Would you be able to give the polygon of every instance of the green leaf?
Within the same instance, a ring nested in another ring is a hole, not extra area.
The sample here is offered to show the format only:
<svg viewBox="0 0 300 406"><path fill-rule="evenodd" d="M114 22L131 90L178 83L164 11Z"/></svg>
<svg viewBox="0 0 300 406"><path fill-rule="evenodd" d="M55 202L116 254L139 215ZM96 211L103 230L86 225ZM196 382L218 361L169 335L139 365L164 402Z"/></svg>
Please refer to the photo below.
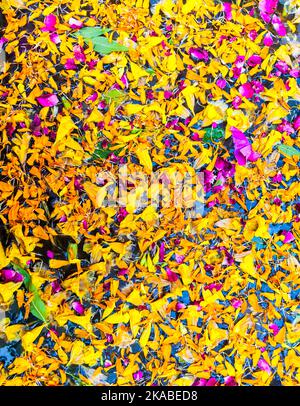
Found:
<svg viewBox="0 0 300 406"><path fill-rule="evenodd" d="M71 102L65 97L61 97L63 98L61 99L64 107L64 109L65 107L68 111L72 106Z"/></svg>
<svg viewBox="0 0 300 406"><path fill-rule="evenodd" d="M124 51L128 51L127 47L122 45L115 41L110 41L105 37L96 37L91 39L95 51L103 55L106 55L112 53L110 52Z"/></svg>
<svg viewBox="0 0 300 406"><path fill-rule="evenodd" d="M117 89L112 89L105 93L103 96L106 102L109 103L112 101L119 102L123 100L125 96L124 92L121 91Z"/></svg>
<svg viewBox="0 0 300 406"><path fill-rule="evenodd" d="M282 144L283 145L279 145L278 148L280 152L289 157L296 156L300 157L300 151L295 148L291 146Z"/></svg>
<svg viewBox="0 0 300 406"><path fill-rule="evenodd" d="M208 127L205 129L205 133L203 139L204 142L217 142L221 140L224 136L224 130L221 128L217 127L217 128Z"/></svg>
<svg viewBox="0 0 300 406"><path fill-rule="evenodd" d="M30 304L30 310L33 316L34 316L42 321L46 323L47 321L47 309L45 304L42 300L37 290L36 291L34 294L34 296Z"/></svg>
<svg viewBox="0 0 300 406"><path fill-rule="evenodd" d="M101 143L95 150L92 156L93 161L94 160L96 159L100 159L104 160L108 158L110 154L118 155L122 150L122 148L120 148L116 150L111 150L109 145L106 149L105 149L101 147Z"/></svg>
<svg viewBox="0 0 300 406"><path fill-rule="evenodd" d="M105 33L109 32L110 30L109 28L95 27L84 27L74 34L76 37L81 36L85 39L92 39L102 35Z"/></svg>
<svg viewBox="0 0 300 406"><path fill-rule="evenodd" d="M27 270L23 268L16 264L13 264L13 268L18 272L24 277L24 283L25 287L29 292L33 294L33 298L30 304L30 310L31 314L44 322L47 322L47 309L45 304L42 300L36 287L36 286L33 285L31 277Z"/></svg>

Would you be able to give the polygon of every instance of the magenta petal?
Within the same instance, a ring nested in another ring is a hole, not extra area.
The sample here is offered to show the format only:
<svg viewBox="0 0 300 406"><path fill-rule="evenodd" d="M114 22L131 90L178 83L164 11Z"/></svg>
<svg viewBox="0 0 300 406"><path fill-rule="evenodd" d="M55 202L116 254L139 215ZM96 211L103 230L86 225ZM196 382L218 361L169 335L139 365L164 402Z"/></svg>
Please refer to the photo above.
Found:
<svg viewBox="0 0 300 406"><path fill-rule="evenodd" d="M72 304L72 308L80 315L83 315L85 311L85 310L82 304L78 301L74 301Z"/></svg>
<svg viewBox="0 0 300 406"><path fill-rule="evenodd" d="M231 20L232 18L232 4L228 2L224 2L223 5L223 9L225 14L226 20Z"/></svg>
<svg viewBox="0 0 300 406"><path fill-rule="evenodd" d="M133 377L135 381L139 381L143 379L143 373L142 371L138 371L134 373L133 372Z"/></svg>
<svg viewBox="0 0 300 406"><path fill-rule="evenodd" d="M272 14L276 11L278 4L278 0L261 0L259 3L259 10L263 13Z"/></svg>
<svg viewBox="0 0 300 406"><path fill-rule="evenodd" d="M219 88L224 89L226 87L227 83L225 79L221 78L219 78L218 80L217 78L216 84Z"/></svg>
<svg viewBox="0 0 300 406"><path fill-rule="evenodd" d="M78 62L84 63L86 59L83 48L79 45L75 45L73 50L74 54L74 56L75 60L80 61Z"/></svg>
<svg viewBox="0 0 300 406"><path fill-rule="evenodd" d="M58 34L56 33L51 33L50 36L50 40L55 44L59 44L61 41Z"/></svg>
<svg viewBox="0 0 300 406"><path fill-rule="evenodd" d="M203 378L197 378L192 385L193 386L206 386L207 380Z"/></svg>
<svg viewBox="0 0 300 406"><path fill-rule="evenodd" d="M279 36L284 36L288 33L287 32L286 28L284 24L278 16L274 15L272 19L272 23L275 30Z"/></svg>
<svg viewBox="0 0 300 406"><path fill-rule="evenodd" d="M179 276L169 268L167 267L166 269L167 277L170 282L174 282L178 280Z"/></svg>
<svg viewBox="0 0 300 406"><path fill-rule="evenodd" d="M275 323L273 323L269 325L269 327L272 331L273 329L273 333L275 337L278 333L280 329L279 328Z"/></svg>
<svg viewBox="0 0 300 406"><path fill-rule="evenodd" d="M38 103L44 107L52 107L58 104L59 101L56 95L54 94L49 94L47 95L43 95L37 98Z"/></svg>
<svg viewBox="0 0 300 406"><path fill-rule="evenodd" d="M211 378L207 381L206 386L216 386L217 382L218 381L214 378Z"/></svg>
<svg viewBox="0 0 300 406"><path fill-rule="evenodd" d="M192 57L200 61L202 60L206 62L209 60L209 55L207 51L205 50L194 48L190 48L189 52Z"/></svg>
<svg viewBox="0 0 300 406"><path fill-rule="evenodd" d="M98 93L96 92L95 92L93 94L86 98L86 101L90 101L92 102L96 101L98 97Z"/></svg>
<svg viewBox="0 0 300 406"><path fill-rule="evenodd" d="M47 250L47 254L46 252L48 258L51 259L55 258L53 257L55 256L53 251L49 250Z"/></svg>
<svg viewBox="0 0 300 406"><path fill-rule="evenodd" d="M163 262L164 261L165 251L165 243L163 243L160 245L159 252L159 262Z"/></svg>
<svg viewBox="0 0 300 406"><path fill-rule="evenodd" d="M237 383L234 377L230 376L228 376L224 378L225 387L226 386L237 386Z"/></svg>
<svg viewBox="0 0 300 406"><path fill-rule="evenodd" d="M72 17L71 19L70 17L68 24L69 22L70 27L74 29L78 29L82 28L84 24L80 21Z"/></svg>
<svg viewBox="0 0 300 406"><path fill-rule="evenodd" d="M22 277L24 276L17 272L12 269L3 269L0 274L1 278L5 283L10 282L16 282L14 283L22 282L24 278Z"/></svg>
<svg viewBox="0 0 300 406"><path fill-rule="evenodd" d="M74 58L68 58L65 64L65 66L64 64L66 70L76 70L77 68L77 66L74 60Z"/></svg>
<svg viewBox="0 0 300 406"><path fill-rule="evenodd" d="M56 16L52 14L49 14L49 15L45 17L44 22L45 26L41 28L42 31L47 32L53 31L55 30L56 20Z"/></svg>
<svg viewBox="0 0 300 406"><path fill-rule="evenodd" d="M298 116L295 120L293 124L294 128L296 131L300 129L300 116Z"/></svg>
<svg viewBox="0 0 300 406"><path fill-rule="evenodd" d="M254 91L250 83L246 83L240 86L238 90L239 90L240 94L248 99L252 98L254 94Z"/></svg>
<svg viewBox="0 0 300 406"><path fill-rule="evenodd" d="M258 361L258 362L257 366L263 371L267 372L269 375L271 372L271 368L269 364L262 358Z"/></svg>
<svg viewBox="0 0 300 406"><path fill-rule="evenodd" d="M231 305L236 309L240 307L241 307L242 303L242 301L237 299L232 299L231 301Z"/></svg>
<svg viewBox="0 0 300 406"><path fill-rule="evenodd" d="M52 282L51 281L52 293L53 294L60 292L62 289L62 288L60 284L59 280L56 280Z"/></svg>
<svg viewBox="0 0 300 406"><path fill-rule="evenodd" d="M231 127L232 136L234 145L234 154L239 164L240 165L244 166L245 165L247 161L255 162L260 156L258 153L254 152L250 143L246 136L240 131L236 128L235 127Z"/></svg>
<svg viewBox="0 0 300 406"><path fill-rule="evenodd" d="M265 46L271 47L272 46L274 42L271 34L269 33L267 33L264 38L263 42Z"/></svg>
<svg viewBox="0 0 300 406"><path fill-rule="evenodd" d="M295 238L292 232L284 230L283 229L282 233L285 237L283 242L285 243L289 243L295 240Z"/></svg>
<svg viewBox="0 0 300 406"><path fill-rule="evenodd" d="M262 58L258 55L255 54L251 56L248 60L248 65L253 67L257 65L261 64L262 60Z"/></svg>

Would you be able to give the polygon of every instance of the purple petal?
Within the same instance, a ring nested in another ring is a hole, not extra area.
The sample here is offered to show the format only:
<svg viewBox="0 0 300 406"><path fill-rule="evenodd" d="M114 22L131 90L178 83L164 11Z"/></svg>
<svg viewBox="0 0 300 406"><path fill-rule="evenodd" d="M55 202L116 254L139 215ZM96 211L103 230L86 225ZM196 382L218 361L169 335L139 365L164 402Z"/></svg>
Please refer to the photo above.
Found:
<svg viewBox="0 0 300 406"><path fill-rule="evenodd" d="M159 252L159 262L163 262L164 261L165 251L165 243L163 243L160 245Z"/></svg>
<svg viewBox="0 0 300 406"><path fill-rule="evenodd" d="M60 292L62 289L61 284L60 286L60 281L58 280L56 280L52 282L51 281L52 293L53 294Z"/></svg>
<svg viewBox="0 0 300 406"><path fill-rule="evenodd" d="M24 276L17 272L12 269L3 269L0 274L1 278L5 283L10 282L16 282L14 283L22 282L24 278L22 277Z"/></svg>

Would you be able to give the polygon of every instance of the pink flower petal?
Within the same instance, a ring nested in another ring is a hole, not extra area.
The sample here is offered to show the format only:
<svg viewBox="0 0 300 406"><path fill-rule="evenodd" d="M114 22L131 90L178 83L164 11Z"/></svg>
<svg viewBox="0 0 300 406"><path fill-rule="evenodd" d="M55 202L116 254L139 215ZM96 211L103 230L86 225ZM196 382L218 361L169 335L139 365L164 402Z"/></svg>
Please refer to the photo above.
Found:
<svg viewBox="0 0 300 406"><path fill-rule="evenodd" d="M274 42L271 34L269 33L267 33L264 38L263 42L265 46L271 47L272 46Z"/></svg>
<svg viewBox="0 0 300 406"><path fill-rule="evenodd" d="M251 56L248 60L248 65L253 67L257 65L260 65L262 61L262 58L258 55L255 54Z"/></svg>
<svg viewBox="0 0 300 406"><path fill-rule="evenodd" d="M133 377L135 381L139 381L143 379L143 373L142 371L138 371L134 373L133 372Z"/></svg>
<svg viewBox="0 0 300 406"><path fill-rule="evenodd" d="M70 27L74 29L78 29L82 28L84 24L80 21L72 17L71 19L70 17L68 24L69 22Z"/></svg>
<svg viewBox="0 0 300 406"><path fill-rule="evenodd" d="M242 96L247 98L248 99L252 98L254 94L254 91L250 83L248 82L239 87L239 91Z"/></svg>
<svg viewBox="0 0 300 406"><path fill-rule="evenodd" d="M221 78L219 78L218 80L217 78L216 84L219 88L224 89L226 87L227 83L225 79Z"/></svg>
<svg viewBox="0 0 300 406"><path fill-rule="evenodd" d="M226 386L238 386L238 385L234 377L232 376L228 376L224 378L225 387Z"/></svg>
<svg viewBox="0 0 300 406"><path fill-rule="evenodd" d="M252 147L249 141L245 135L235 127L231 127L232 136L234 145L234 154L237 160L239 165L245 166L247 162L248 161L255 162L260 156L261 155L253 151Z"/></svg>
<svg viewBox="0 0 300 406"><path fill-rule="evenodd" d="M74 58L68 58L65 64L65 66L64 64L66 70L76 70L77 68L77 66L74 60Z"/></svg>
<svg viewBox="0 0 300 406"><path fill-rule="evenodd" d="M49 15L45 17L44 22L45 26L40 29L45 32L50 32L55 30L56 20L56 16L52 14L49 14Z"/></svg>
<svg viewBox="0 0 300 406"><path fill-rule="evenodd" d="M263 371L268 372L266 373L271 374L271 368L269 364L268 364L262 357L258 362L257 366Z"/></svg>
<svg viewBox="0 0 300 406"><path fill-rule="evenodd" d="M55 33L51 33L50 36L50 40L55 44L59 44L61 42L60 38L58 34L54 32Z"/></svg>
<svg viewBox="0 0 300 406"><path fill-rule="evenodd" d="M232 4L228 2L224 2L223 5L223 9L225 14L226 20L231 20L232 18Z"/></svg>
<svg viewBox="0 0 300 406"><path fill-rule="evenodd" d="M206 62L209 60L209 55L207 51L205 50L194 48L190 48L189 53L192 57L200 61L202 61L202 60Z"/></svg>
<svg viewBox="0 0 300 406"><path fill-rule="evenodd" d="M46 94L36 98L38 102L38 103L44 107L52 107L57 105L59 101L56 95L54 94Z"/></svg>
<svg viewBox="0 0 300 406"><path fill-rule="evenodd" d="M288 33L287 32L286 28L284 24L278 16L274 15L272 19L272 23L275 30L279 36L284 36Z"/></svg>
<svg viewBox="0 0 300 406"><path fill-rule="evenodd" d="M86 59L86 57L84 53L84 49L79 45L75 45L73 49L74 55L75 60L80 61L78 62L84 63Z"/></svg>
<svg viewBox="0 0 300 406"><path fill-rule="evenodd" d="M0 271L0 278L6 283L11 282L18 283L23 281L23 275L17 272L12 269L4 269Z"/></svg>
<svg viewBox="0 0 300 406"><path fill-rule="evenodd" d="M273 329L273 334L275 337L278 333L280 329L279 328L275 323L273 323L269 325L269 327L272 331Z"/></svg>
<svg viewBox="0 0 300 406"><path fill-rule="evenodd" d="M283 243L289 243L295 240L295 238L292 232L284 230L283 229L282 233L285 237Z"/></svg>
<svg viewBox="0 0 300 406"><path fill-rule="evenodd" d="M295 120L293 124L295 130L298 131L300 128L300 116L298 116Z"/></svg>
<svg viewBox="0 0 300 406"><path fill-rule="evenodd" d="M242 303L242 301L237 299L232 299L231 301L231 305L236 309L240 307L241 307Z"/></svg>
<svg viewBox="0 0 300 406"><path fill-rule="evenodd" d="M51 281L52 293L53 294L60 292L62 289L62 288L60 284L59 280L56 280L52 282Z"/></svg>
<svg viewBox="0 0 300 406"><path fill-rule="evenodd" d="M83 315L85 311L85 310L82 304L78 301L74 301L72 304L72 308L80 315Z"/></svg>
<svg viewBox="0 0 300 406"><path fill-rule="evenodd" d="M171 270L171 269L167 267L166 269L167 277L170 282L176 282L179 278L178 274L177 274Z"/></svg>
<svg viewBox="0 0 300 406"><path fill-rule="evenodd" d="M48 258L51 259L55 258L53 257L55 256L53 251L49 250L47 250L47 254L46 252Z"/></svg>
<svg viewBox="0 0 300 406"><path fill-rule="evenodd" d="M163 262L164 261L165 251L165 244L164 242L160 245L159 250L159 262Z"/></svg>
<svg viewBox="0 0 300 406"><path fill-rule="evenodd" d="M276 11L278 3L278 0L261 0L259 3L259 10L263 13L272 14Z"/></svg>

